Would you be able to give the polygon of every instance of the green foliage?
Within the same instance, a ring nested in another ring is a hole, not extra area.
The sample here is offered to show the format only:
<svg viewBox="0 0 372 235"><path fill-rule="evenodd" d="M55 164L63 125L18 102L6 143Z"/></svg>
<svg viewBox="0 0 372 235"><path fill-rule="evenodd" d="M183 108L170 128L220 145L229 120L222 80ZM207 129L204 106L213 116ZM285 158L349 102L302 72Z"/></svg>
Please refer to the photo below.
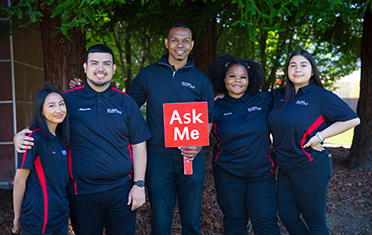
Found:
<svg viewBox="0 0 372 235"><path fill-rule="evenodd" d="M285 63L290 53L301 48L309 50L315 58L320 71L321 77L324 82L325 86L331 86L334 81L350 73L358 68L362 31L363 4L347 3L339 1L276 1L268 0L254 4L249 0L235 1L242 15L231 17L232 13L227 10L218 15L224 24L219 30L218 35L220 35L217 55L232 54L240 58L252 57L261 61L268 78L263 90L270 90L284 85L284 77Z"/></svg>
<svg viewBox="0 0 372 235"><path fill-rule="evenodd" d="M59 29L68 37L67 31L74 27L81 27L87 34L88 46L97 43L104 43L113 48L116 58L117 71L114 78L118 86L122 88L131 81L141 68L158 60L159 56L165 53L164 39L171 24L183 21L193 27L195 36L205 29L205 22L210 22L215 30L212 37L215 42L215 55L231 54L239 58L255 58L261 62L268 78L264 91L284 85L284 77L285 63L290 53L296 49L303 48L309 50L315 58L325 85L329 86L340 77L349 74L358 67L362 30L362 18L367 6L372 0L362 1L320 0L316 1L302 0L266 0L262 1L254 0L140 0L49 0L45 1L35 0L20 0L16 5L6 8L0 8L0 12L6 14L10 18L26 19L30 22L39 21L42 16L42 6L51 11L53 17L61 16L62 24Z"/></svg>

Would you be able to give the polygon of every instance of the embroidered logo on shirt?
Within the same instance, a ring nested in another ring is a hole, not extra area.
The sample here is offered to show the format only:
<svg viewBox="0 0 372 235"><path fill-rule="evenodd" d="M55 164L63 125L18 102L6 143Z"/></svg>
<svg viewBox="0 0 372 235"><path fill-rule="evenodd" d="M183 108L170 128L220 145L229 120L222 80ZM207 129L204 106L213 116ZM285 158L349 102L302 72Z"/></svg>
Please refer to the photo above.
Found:
<svg viewBox="0 0 372 235"><path fill-rule="evenodd" d="M263 108L255 106L253 107L248 108L248 112L259 111L263 110L261 109Z"/></svg>
<svg viewBox="0 0 372 235"><path fill-rule="evenodd" d="M224 113L224 116L231 115L232 115L232 112L228 112L230 113Z"/></svg>
<svg viewBox="0 0 372 235"><path fill-rule="evenodd" d="M296 103L297 105L301 105L306 106L308 105L308 103L302 100L297 100Z"/></svg>
<svg viewBox="0 0 372 235"><path fill-rule="evenodd" d="M195 86L188 82L182 82L181 85L184 86L188 87L192 89L195 89Z"/></svg>
<svg viewBox="0 0 372 235"><path fill-rule="evenodd" d="M117 109L107 109L107 113L115 113L122 114L122 111L120 111Z"/></svg>
<svg viewBox="0 0 372 235"><path fill-rule="evenodd" d="M92 109L90 108L81 108L77 111L90 111Z"/></svg>
<svg viewBox="0 0 372 235"><path fill-rule="evenodd" d="M62 153L63 155L67 155L67 151L66 150L62 150Z"/></svg>

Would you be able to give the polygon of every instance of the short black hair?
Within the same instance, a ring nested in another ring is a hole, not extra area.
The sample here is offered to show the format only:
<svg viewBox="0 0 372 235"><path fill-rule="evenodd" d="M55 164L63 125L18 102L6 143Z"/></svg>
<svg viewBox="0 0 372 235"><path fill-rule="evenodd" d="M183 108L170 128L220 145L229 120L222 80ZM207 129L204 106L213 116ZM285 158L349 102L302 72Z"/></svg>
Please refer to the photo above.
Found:
<svg viewBox="0 0 372 235"><path fill-rule="evenodd" d="M230 67L236 64L242 65L246 70L248 74L249 84L248 82L248 87L245 93L251 94L255 94L259 92L264 84L266 79L265 74L261 65L253 59L245 59L239 60L235 57L231 55L224 55L214 59L209 66L209 78L213 86L215 92L220 93L226 93L227 91L224 80L227 72Z"/></svg>
<svg viewBox="0 0 372 235"><path fill-rule="evenodd" d="M108 53L112 55L113 65L114 63L114 55L111 49L111 48L106 45L102 44L97 44L92 46L87 50L86 55L86 62L88 62L88 57L89 53Z"/></svg>
<svg viewBox="0 0 372 235"><path fill-rule="evenodd" d="M192 29L187 25L183 23L175 23L177 24L173 24L169 29L168 34L169 35L170 30L174 28L185 28L190 30L191 31L191 35L193 34Z"/></svg>

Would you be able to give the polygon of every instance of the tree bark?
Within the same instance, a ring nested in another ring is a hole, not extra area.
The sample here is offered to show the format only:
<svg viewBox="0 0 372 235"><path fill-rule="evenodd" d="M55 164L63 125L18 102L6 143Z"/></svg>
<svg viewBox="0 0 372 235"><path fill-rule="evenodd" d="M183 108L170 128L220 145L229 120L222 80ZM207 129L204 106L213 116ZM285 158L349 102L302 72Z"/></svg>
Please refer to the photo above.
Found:
<svg viewBox="0 0 372 235"><path fill-rule="evenodd" d="M42 10L44 16L41 23L41 27L42 43L44 59L44 65L45 87L53 87L63 92L67 90L69 81L74 78L78 78L85 79L85 75L82 66L85 61L86 45L86 39L85 34L78 28L74 28L68 31L68 33L70 40L60 32L56 33L61 25L61 19L59 15L51 19L52 12L46 8Z"/></svg>
<svg viewBox="0 0 372 235"><path fill-rule="evenodd" d="M212 25L211 18L210 18L202 25L205 27L201 27L198 31L193 33L194 43L194 47L192 52L192 56L194 59L195 66L199 69L205 74L208 75L208 71L209 63L213 60L212 37Z"/></svg>
<svg viewBox="0 0 372 235"><path fill-rule="evenodd" d="M131 86L132 78L132 73L131 69L132 65L131 58L132 57L131 52L131 44L130 40L131 36L131 34L128 30L125 35L125 49L126 65L127 77L125 81L125 88L127 91L130 90ZM129 25L128 26L129 28Z"/></svg>
<svg viewBox="0 0 372 235"><path fill-rule="evenodd" d="M372 92L372 21L371 6L370 4L364 16L361 56L361 71L360 96L358 103L357 112L361 120L361 124L355 128L353 141L347 163L348 167L368 170L372 170L372 100L370 96Z"/></svg>

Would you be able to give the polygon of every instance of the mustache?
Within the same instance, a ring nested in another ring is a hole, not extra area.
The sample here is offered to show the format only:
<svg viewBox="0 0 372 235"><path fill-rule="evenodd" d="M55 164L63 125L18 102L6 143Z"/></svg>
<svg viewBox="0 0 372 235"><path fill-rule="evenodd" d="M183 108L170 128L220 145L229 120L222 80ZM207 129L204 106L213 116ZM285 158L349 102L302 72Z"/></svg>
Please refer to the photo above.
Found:
<svg viewBox="0 0 372 235"><path fill-rule="evenodd" d="M100 74L107 75L107 73L105 72L94 72L94 75Z"/></svg>

